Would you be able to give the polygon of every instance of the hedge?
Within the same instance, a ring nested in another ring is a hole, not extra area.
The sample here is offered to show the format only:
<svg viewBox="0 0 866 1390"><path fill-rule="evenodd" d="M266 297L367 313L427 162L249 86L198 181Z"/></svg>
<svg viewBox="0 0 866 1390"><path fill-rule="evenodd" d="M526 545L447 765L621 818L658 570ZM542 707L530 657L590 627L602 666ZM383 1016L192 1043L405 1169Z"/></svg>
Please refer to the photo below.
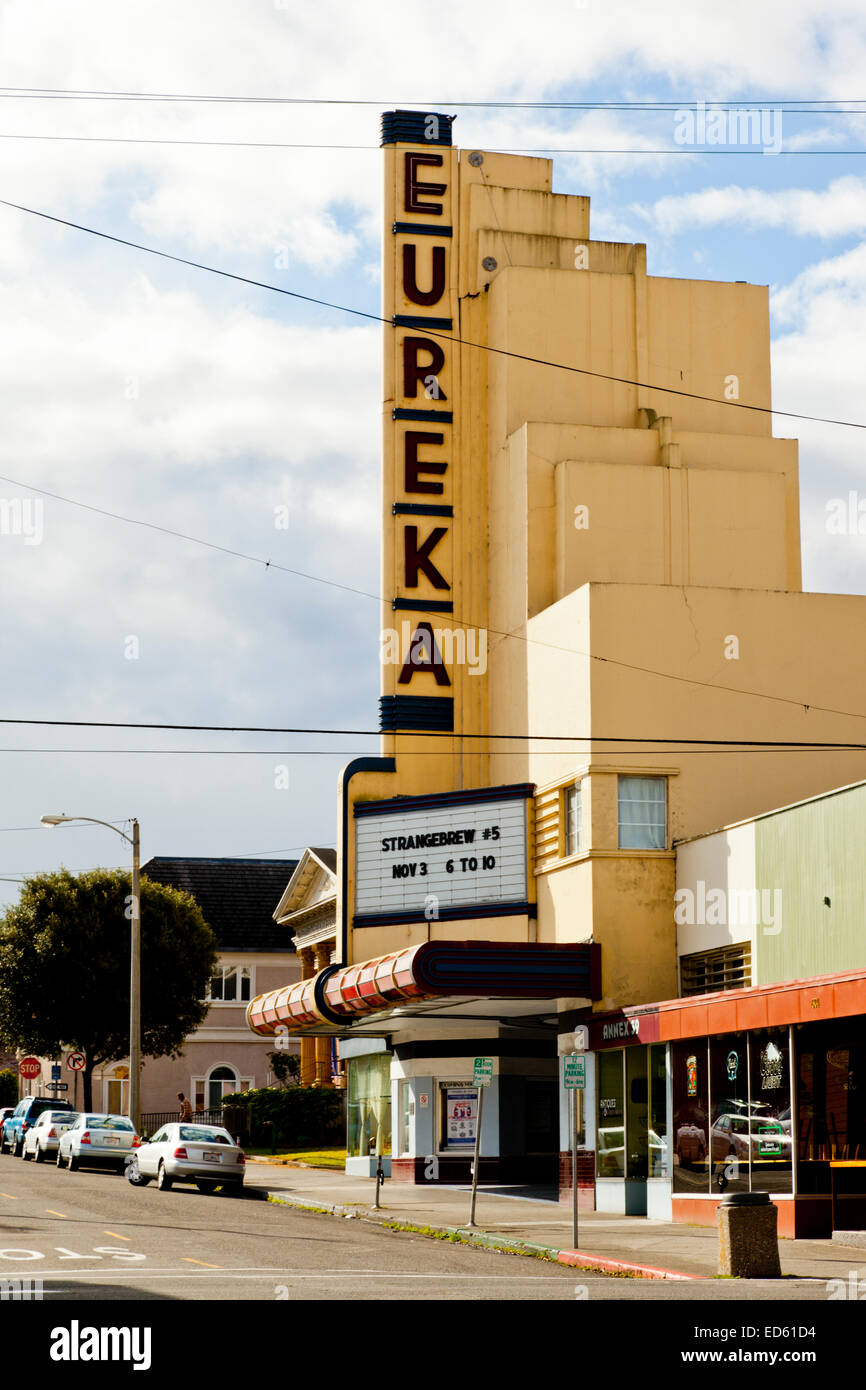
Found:
<svg viewBox="0 0 866 1390"><path fill-rule="evenodd" d="M344 1095L342 1091L326 1088L291 1086L261 1088L226 1096L223 1101L226 1125L232 1133L242 1131L245 1142L255 1146L273 1144L289 1148L309 1148L345 1140Z"/></svg>

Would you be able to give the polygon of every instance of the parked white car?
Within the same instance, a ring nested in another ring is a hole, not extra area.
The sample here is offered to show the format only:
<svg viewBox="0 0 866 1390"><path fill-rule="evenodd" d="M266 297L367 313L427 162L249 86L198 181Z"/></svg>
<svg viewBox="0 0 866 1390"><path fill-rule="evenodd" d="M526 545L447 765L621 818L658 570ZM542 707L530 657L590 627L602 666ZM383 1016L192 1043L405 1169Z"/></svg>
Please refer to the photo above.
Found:
<svg viewBox="0 0 866 1390"><path fill-rule="evenodd" d="M76 1112L71 1110L45 1110L38 1117L34 1124L27 1129L23 1142L22 1158L26 1161L32 1158L38 1163L44 1161L47 1156L55 1155L58 1151L60 1138L65 1131L70 1128L78 1117Z"/></svg>
<svg viewBox="0 0 866 1390"><path fill-rule="evenodd" d="M170 1190L175 1182L194 1183L201 1193L212 1193L219 1187L236 1196L242 1196L245 1168L245 1157L243 1151L224 1128L180 1122L164 1125L149 1141L145 1139L127 1161L126 1176L133 1186L146 1186L154 1177L160 1190Z"/></svg>
<svg viewBox="0 0 866 1390"><path fill-rule="evenodd" d="M119 1174L124 1172L126 1158L131 1149L136 1149L141 1142L130 1120L125 1116L103 1113L86 1112L80 1114L60 1138L56 1162L59 1168L66 1166L70 1172L82 1166L112 1166Z"/></svg>

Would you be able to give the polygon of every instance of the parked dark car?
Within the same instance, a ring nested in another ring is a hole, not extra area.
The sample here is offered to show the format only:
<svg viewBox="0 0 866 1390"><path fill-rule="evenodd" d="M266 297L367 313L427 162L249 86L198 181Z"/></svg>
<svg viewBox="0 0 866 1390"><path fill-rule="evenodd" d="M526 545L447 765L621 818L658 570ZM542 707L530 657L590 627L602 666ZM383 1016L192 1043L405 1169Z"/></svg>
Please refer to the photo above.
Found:
<svg viewBox="0 0 866 1390"><path fill-rule="evenodd" d="M60 1111L76 1111L71 1102L58 1100L54 1097L30 1096L20 1101L12 1113L2 1124L0 1131L0 1153L11 1153L15 1156L22 1156L25 1132L45 1109Z"/></svg>

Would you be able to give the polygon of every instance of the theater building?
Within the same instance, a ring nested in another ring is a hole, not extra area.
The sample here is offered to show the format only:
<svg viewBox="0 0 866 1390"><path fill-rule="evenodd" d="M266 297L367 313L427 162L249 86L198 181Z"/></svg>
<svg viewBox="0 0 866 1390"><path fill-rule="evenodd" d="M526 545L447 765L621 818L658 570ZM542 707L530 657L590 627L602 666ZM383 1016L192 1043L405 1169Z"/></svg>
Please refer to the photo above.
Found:
<svg viewBox="0 0 866 1390"><path fill-rule="evenodd" d="M483 1107L482 1180L555 1183L569 1139L557 1057L580 1037L593 1056L579 1117L585 1201L672 1216L675 1193L649 1194L650 1137L644 1172L628 1177L623 1160L630 1123L659 1135L651 1160L672 1164L669 1132L682 1043L699 1033L668 1033L663 1019L679 1013L676 843L866 778L863 737L866 599L801 591L797 442L772 436L767 287L647 275L646 247L592 240L588 198L553 193L551 160L456 149L447 115L394 111L383 116L385 228L380 754L354 760L339 780L333 958L305 980L256 996L247 1012L253 1031L339 1038L350 1101L350 1167L367 1172L387 1153L394 1179L447 1182L467 1176L477 1109L473 1057L493 1057L495 1074ZM738 1055L736 1079L759 1088L766 1059L759 1045ZM713 1038L751 1027L733 1013ZM784 1030L796 1025L786 1012L760 1025Z"/></svg>

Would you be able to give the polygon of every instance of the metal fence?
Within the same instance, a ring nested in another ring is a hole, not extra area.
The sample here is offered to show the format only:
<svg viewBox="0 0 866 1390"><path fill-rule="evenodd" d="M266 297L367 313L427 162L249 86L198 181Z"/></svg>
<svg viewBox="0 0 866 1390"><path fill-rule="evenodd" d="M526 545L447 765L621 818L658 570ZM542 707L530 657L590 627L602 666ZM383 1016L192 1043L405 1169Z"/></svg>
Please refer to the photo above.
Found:
<svg viewBox="0 0 866 1390"><path fill-rule="evenodd" d="M141 1132L150 1135L163 1125L179 1121L178 1109L166 1112L142 1112L141 1117ZM217 1108L194 1112L192 1123L197 1122L202 1124L223 1126L223 1111Z"/></svg>

